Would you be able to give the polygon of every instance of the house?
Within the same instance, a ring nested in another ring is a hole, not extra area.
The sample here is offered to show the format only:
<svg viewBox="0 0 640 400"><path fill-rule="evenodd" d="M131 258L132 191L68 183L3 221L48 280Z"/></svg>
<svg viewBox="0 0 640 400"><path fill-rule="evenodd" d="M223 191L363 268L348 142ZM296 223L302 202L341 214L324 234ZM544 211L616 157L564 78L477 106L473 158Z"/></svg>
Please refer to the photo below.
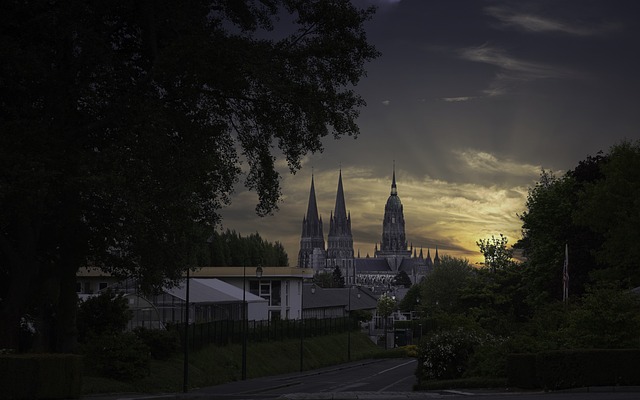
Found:
<svg viewBox="0 0 640 400"><path fill-rule="evenodd" d="M189 273L191 290L191 282L195 290L190 296L189 303L200 303L190 318L196 321L207 321L227 318L240 319L243 299L249 302L248 318L257 320L286 319L297 319L301 318L302 283L304 279L312 279L313 269L285 267L239 267L203 267ZM82 268L77 275L77 289L80 296L92 294L112 286L130 295L136 292L136 284L130 280L118 283L117 279L97 268ZM165 289L162 294L147 300L153 304L161 315L160 319L166 322L183 321L182 314L186 297L186 288ZM255 295L265 300L266 313L254 311L252 304L259 308ZM221 283L234 287L235 291ZM149 312L149 307L142 307Z"/></svg>
<svg viewBox="0 0 640 400"><path fill-rule="evenodd" d="M352 312L361 311L370 312L372 316L375 315L377 304L377 298L370 293L369 290L356 286L349 288L322 288L314 284L305 284L303 301L304 303L304 319L315 318L319 319L332 318L340 318L348 316Z"/></svg>

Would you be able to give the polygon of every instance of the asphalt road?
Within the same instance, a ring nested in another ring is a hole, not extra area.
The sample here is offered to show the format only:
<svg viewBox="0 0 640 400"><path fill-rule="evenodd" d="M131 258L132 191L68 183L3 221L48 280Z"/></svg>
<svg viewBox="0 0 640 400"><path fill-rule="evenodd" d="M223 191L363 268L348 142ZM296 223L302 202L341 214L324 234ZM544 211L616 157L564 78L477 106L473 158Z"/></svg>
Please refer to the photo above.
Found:
<svg viewBox="0 0 640 400"><path fill-rule="evenodd" d="M291 394L312 394L318 395L324 393L357 392L374 392L378 393L403 392L411 392L415 379L416 359L393 359L360 361L312 371L254 379L242 382L235 382L191 391L190 395L208 398L237 398L275 398Z"/></svg>
<svg viewBox="0 0 640 400"><path fill-rule="evenodd" d="M628 387L588 388L562 392L518 392L494 390L472 390L466 389L423 392L412 392L415 377L416 359L400 359L366 360L310 371L254 379L192 390L188 393L180 393L160 395L117 395L88 397L84 400L152 400L168 400L172 399L207 400L267 399L294 400L326 399L339 400L429 399L451 399L476 398L484 400L507 400L511 398L522 400L640 400L640 388Z"/></svg>

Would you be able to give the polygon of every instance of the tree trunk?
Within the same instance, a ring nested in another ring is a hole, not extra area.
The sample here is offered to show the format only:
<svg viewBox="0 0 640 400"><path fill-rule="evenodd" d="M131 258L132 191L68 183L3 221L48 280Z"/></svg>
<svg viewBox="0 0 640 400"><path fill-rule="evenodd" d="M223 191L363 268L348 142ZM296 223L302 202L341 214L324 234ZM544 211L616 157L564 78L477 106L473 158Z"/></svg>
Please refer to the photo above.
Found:
<svg viewBox="0 0 640 400"><path fill-rule="evenodd" d="M0 254L6 267L8 285L6 293L0 304L0 345L0 349L19 349L20 331L20 321L26 312L30 297L33 293L32 286L41 266L36 258L36 248L40 230L38 226L23 216L16 216L6 229L12 231L15 240L11 242L5 234L0 233Z"/></svg>

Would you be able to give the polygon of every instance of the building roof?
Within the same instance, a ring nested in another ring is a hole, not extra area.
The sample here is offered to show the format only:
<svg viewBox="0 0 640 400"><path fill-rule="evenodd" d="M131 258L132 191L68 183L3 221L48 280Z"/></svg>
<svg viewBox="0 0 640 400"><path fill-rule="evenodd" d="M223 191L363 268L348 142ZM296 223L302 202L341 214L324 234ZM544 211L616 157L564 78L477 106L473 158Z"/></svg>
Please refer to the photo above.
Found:
<svg viewBox="0 0 640 400"><path fill-rule="evenodd" d="M313 284L304 284L303 309L310 309L339 307L343 307L347 311L349 308L349 293L351 296L351 310L374 310L377 306L377 299L368 292L368 290L360 287L344 288L323 288Z"/></svg>
<svg viewBox="0 0 640 400"><path fill-rule="evenodd" d="M250 266L245 267L241 266L229 266L225 267L203 267L189 273L191 277L202 278L227 278L231 277L240 278L244 275L248 278L252 278L256 276L256 267ZM264 266L262 268L263 272L262 279L273 278L300 278L309 279L314 277L314 270L310 268L286 267Z"/></svg>
<svg viewBox="0 0 640 400"><path fill-rule="evenodd" d="M189 303L235 303L243 301L243 290L239 288L217 279L189 278ZM181 285L170 289L165 288L164 292L180 299L186 302L186 284ZM245 300L249 303L267 302L267 300L246 291L245 296Z"/></svg>
<svg viewBox="0 0 640 400"><path fill-rule="evenodd" d="M355 266L358 273L379 272L391 272L388 262L386 258L375 258L372 257L368 258L355 258Z"/></svg>

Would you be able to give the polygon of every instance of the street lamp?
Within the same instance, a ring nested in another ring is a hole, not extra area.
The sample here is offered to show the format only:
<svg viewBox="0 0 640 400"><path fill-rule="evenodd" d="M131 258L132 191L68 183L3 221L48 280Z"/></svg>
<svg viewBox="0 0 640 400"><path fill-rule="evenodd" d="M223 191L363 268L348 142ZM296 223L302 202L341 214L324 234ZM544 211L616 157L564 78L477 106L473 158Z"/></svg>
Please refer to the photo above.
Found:
<svg viewBox="0 0 640 400"><path fill-rule="evenodd" d="M304 309L303 305L304 295L304 278L302 275L301 280L301 292L300 315L300 324L301 328L300 339L300 372L303 372L303 360L304 352L303 354L304 344L304 330L305 326L304 321ZM311 289L311 294L315 294L315 285L312 284Z"/></svg>
<svg viewBox="0 0 640 400"><path fill-rule="evenodd" d="M243 262L243 312L242 316L243 332L242 359L242 380L246 380L247 354L248 313L248 305L246 299L246 266ZM259 280L262 276L263 270L260 264L256 269L256 276Z"/></svg>
<svg viewBox="0 0 640 400"><path fill-rule="evenodd" d="M351 315L351 291L352 285L350 285L348 289L348 344L347 348L348 354L348 361L351 361L351 333L350 335L352 322ZM357 298L359 299L361 295L360 294L359 287L358 289Z"/></svg>
<svg viewBox="0 0 640 400"><path fill-rule="evenodd" d="M183 392L186 393L188 392L188 353L189 321L189 300L190 295L189 290L190 270L191 269L187 268L186 275L186 291L185 312L184 335L184 346L183 369Z"/></svg>
<svg viewBox="0 0 640 400"><path fill-rule="evenodd" d="M242 362L241 379L244 380L246 379L246 368L247 346L247 320L246 287L246 262L243 261L243 289L242 312L243 340L242 345Z"/></svg>

